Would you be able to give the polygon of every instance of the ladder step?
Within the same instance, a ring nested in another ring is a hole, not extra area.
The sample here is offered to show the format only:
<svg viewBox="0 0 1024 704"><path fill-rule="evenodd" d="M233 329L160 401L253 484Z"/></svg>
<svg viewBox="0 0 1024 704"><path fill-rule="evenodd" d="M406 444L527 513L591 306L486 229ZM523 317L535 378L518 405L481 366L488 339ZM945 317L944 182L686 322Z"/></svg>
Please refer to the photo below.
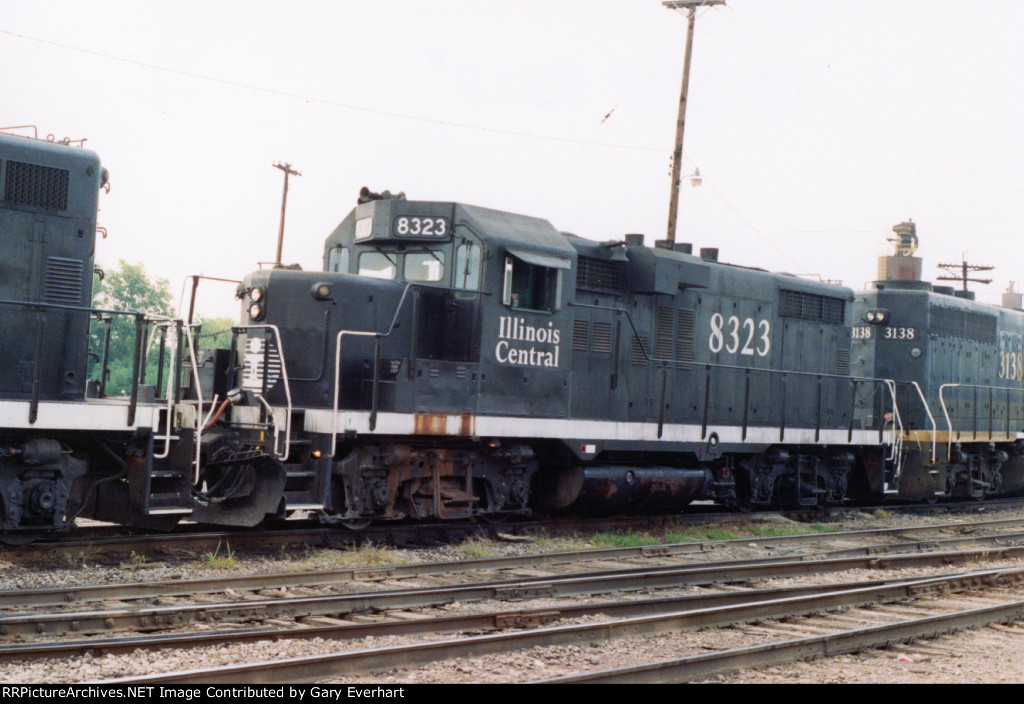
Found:
<svg viewBox="0 0 1024 704"><path fill-rule="evenodd" d="M169 492L165 493L152 493L149 498L151 503L157 502L180 501L183 497L180 492Z"/></svg>
<svg viewBox="0 0 1024 704"><path fill-rule="evenodd" d="M182 478L185 476L182 472L175 470L156 470L151 473L150 477L158 479L171 478Z"/></svg>

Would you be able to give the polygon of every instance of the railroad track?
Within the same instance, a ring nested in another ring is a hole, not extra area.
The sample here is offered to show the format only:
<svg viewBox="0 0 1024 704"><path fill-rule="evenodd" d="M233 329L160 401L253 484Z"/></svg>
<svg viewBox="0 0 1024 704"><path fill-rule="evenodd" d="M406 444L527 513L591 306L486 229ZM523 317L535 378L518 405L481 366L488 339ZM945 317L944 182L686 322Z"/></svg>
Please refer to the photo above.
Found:
<svg viewBox="0 0 1024 704"><path fill-rule="evenodd" d="M319 682L339 675L349 677L410 668L456 658L475 658L531 648L575 647L605 643L619 639L734 626L740 624L803 616L888 604L933 599L925 608L946 613L856 629L837 625L835 634L779 641L777 632L767 643L718 653L564 677L553 681L576 682L635 682L680 681L745 667L789 661L819 653L825 655L938 634L958 628L1024 618L1024 569L976 571L972 573L837 589L825 587L809 594L734 603L651 615L649 603L643 616L625 616L615 612L615 604L603 607L614 616L597 623L585 623L368 649L116 679L107 682L139 684L171 683L224 684L242 681L252 684ZM999 590L1004 603L977 608L961 608L971 600L957 593Z"/></svg>
<svg viewBox="0 0 1024 704"><path fill-rule="evenodd" d="M299 547L343 548L367 543L405 547L419 547L453 543L475 535L494 537L502 533L519 535L599 532L613 530L646 530L699 525L766 520L779 516L779 512L738 513L710 505L695 505L682 514L593 518L569 518L535 521L513 521L497 524L469 522L373 525L358 531L317 525L310 521L287 521L288 526L271 529L209 531L200 525L184 524L175 532L155 534L134 532L121 526L89 524L77 528L74 533L27 544L0 546L3 557L23 560L60 555L83 557L131 554L180 554L210 551L228 543L236 550L269 550ZM887 505L885 510L900 515L944 514L990 512L1024 507L1024 497L980 502L975 501L932 504ZM842 517L874 508L851 506L824 509L785 511L781 515L803 522Z"/></svg>
<svg viewBox="0 0 1024 704"><path fill-rule="evenodd" d="M912 553L971 544L1008 548L1024 541L1024 530L939 538L926 536L953 530L981 531L1010 528L1024 528L1024 518L1005 518L974 522L970 524L948 523L914 527L903 527L679 543L636 547L611 548L455 561L240 576L223 576L207 579L177 579L168 581L0 591L0 604L6 613L15 608L61 606L101 601L126 601L142 599L162 599L203 594L389 582L435 576L451 577L460 574L478 574L520 570L532 570L593 562L617 562L640 560L638 564L622 567L607 574L636 571L652 560L668 560L668 571L681 568L675 559L681 556L709 555L719 549L739 545L749 547L772 547L783 553L763 560L741 560L714 563L719 568L765 563L801 562L829 557L879 557L886 554ZM859 547L826 549L823 554L798 554L798 550L823 544L869 539L879 541L893 538L904 539L894 543L876 543ZM0 617L0 635L4 635L3 621Z"/></svg>
<svg viewBox="0 0 1024 704"><path fill-rule="evenodd" d="M964 565L1024 556L1024 547L997 547L1024 538L1019 532L921 541L922 533L965 528L964 523L938 526L740 540L740 542L812 544L868 535L913 538L901 542L857 548L858 555L794 555L766 560L738 560L695 565L635 565L564 575L529 576L479 583L290 598L256 598L205 604L127 607L51 613L8 614L0 617L0 633L10 637L99 634L129 631L161 631L199 624L209 627L234 626L235 633L196 633L98 640L76 643L13 644L0 648L0 661L125 651L141 648L167 649L274 639L352 639L414 633L423 635L534 626L562 619L633 612L624 618L641 618L638 613L705 609L745 603L751 599L772 601L815 593L891 587L880 583L845 585L850 588L808 586L750 598L742 592L709 596L680 595L654 600L635 599L624 604L542 607L438 618L428 611L455 602L522 601L536 598L565 600L598 594L635 592L762 580L856 569ZM396 580L441 575L450 582L459 568L472 575L489 570L535 571L542 566L571 565L588 558L607 563L633 559L642 563L685 556L708 544L682 544L451 563L440 563L324 573L278 575L294 586L322 579L324 584L353 581L357 584L386 586ZM238 579L198 580L62 590L35 590L32 594L0 593L0 603L11 604L21 598L21 606L101 600L164 599L177 595L268 587L273 581L261 576ZM904 550L949 546L957 542L996 545L981 549L899 554ZM382 611L391 624L358 624L338 620ZM1002 519L973 525L974 531L1016 526L1020 520ZM284 618L290 621L285 628L241 628L244 623L280 624ZM896 551L883 556L883 548Z"/></svg>

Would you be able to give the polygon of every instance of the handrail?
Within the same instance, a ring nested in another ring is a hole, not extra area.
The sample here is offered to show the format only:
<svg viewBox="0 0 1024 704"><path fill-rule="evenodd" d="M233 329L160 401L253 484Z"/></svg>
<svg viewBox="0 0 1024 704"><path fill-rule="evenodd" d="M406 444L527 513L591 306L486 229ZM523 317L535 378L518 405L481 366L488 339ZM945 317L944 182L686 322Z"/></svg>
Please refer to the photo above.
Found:
<svg viewBox="0 0 1024 704"><path fill-rule="evenodd" d="M133 316L135 320L135 341L132 362L132 386L127 407L126 426L130 427L134 422L138 401L138 394L142 372L143 351L145 346L143 328L154 323L173 321L174 319L166 316L135 311L126 311L21 300L0 299L0 306L5 305L25 307L34 309L40 313L52 310L85 313L103 322L103 315ZM30 398L29 411L29 422L34 424L37 418L39 401L39 387L38 380L41 374L43 334L45 330L45 317L40 322L40 330L37 342L33 373L33 387ZM108 360L104 359L101 371L101 387L105 385L105 378ZM83 395L83 400L88 400L87 396Z"/></svg>
<svg viewBox="0 0 1024 704"><path fill-rule="evenodd" d="M890 430L888 444L880 436L880 444L891 446L891 454L896 453L895 446L902 440L902 420L899 413L894 380L825 373L754 368L708 362L691 364L701 366L708 370L712 368L742 371L748 375L753 372L818 378L820 380L824 378L851 382L853 394L857 383L884 384L889 390L894 410L894 419L900 429L897 434L895 425ZM336 454L338 430L337 426L340 397L340 377L342 353L342 341L345 335L351 336L372 337L378 340L391 334L411 287L420 284L408 283L404 289L390 324L385 332L342 330L336 335L336 346L334 376L334 388L331 425L332 440L331 453ZM667 367L677 365L679 360L655 358L650 356L628 311L621 308L573 303L572 306L609 310L626 316L628 322L639 342L641 349L647 360L662 363ZM377 370L375 364L374 373L374 400L376 398ZM376 414L376 402L371 410L371 427ZM706 422L701 437L706 437ZM705 416L707 409L707 397L705 403ZM880 427L880 433L885 431ZM889 456L890 461L895 457Z"/></svg>
<svg viewBox="0 0 1024 704"><path fill-rule="evenodd" d="M167 374L165 395L166 399L166 413L164 439L164 451L153 455L154 459L165 459L170 455L171 437L171 430L174 400L173 387L174 374ZM177 359L176 354L178 349L176 328L175 321L166 321L156 324L153 329L166 328L170 331L169 338L173 344L171 348L169 363L170 368L174 369Z"/></svg>
<svg viewBox="0 0 1024 704"><path fill-rule="evenodd" d="M393 331L410 289L414 287L423 287L422 283L408 282L404 288L396 308L390 324L385 332L340 330L336 337L336 347L334 377L334 387L332 411L332 437L331 456L337 453L337 419L340 391L340 369L342 354L342 337L347 334L353 336L374 337L378 346L381 338L389 336ZM375 353L373 402L371 410L371 422L375 422L376 416L376 407L378 375L378 368L376 362L379 355ZM426 288L440 288L435 286L426 286Z"/></svg>
<svg viewBox="0 0 1024 704"><path fill-rule="evenodd" d="M911 384L917 392L932 427L932 449L930 455L930 464L934 465L937 461L937 455L936 451L937 443L937 424L921 388L917 382L913 381Z"/></svg>
<svg viewBox="0 0 1024 704"><path fill-rule="evenodd" d="M990 391L988 435L990 439L993 434L994 419L992 414L993 396L992 391L1006 391L1009 400L1009 392L1024 392L1022 388L1000 387L954 383L947 383L939 386L939 398L948 429L947 456L952 453L953 435L954 431L951 419L944 395L946 388L967 388L974 389L976 395L978 389L986 389ZM1010 404L1008 399L1006 411L1007 434L1010 434ZM956 429L957 440L959 441L962 429ZM974 432L977 436L977 423L975 423ZM975 413L977 413L977 405L975 401ZM958 413L958 420L961 418Z"/></svg>
<svg viewBox="0 0 1024 704"><path fill-rule="evenodd" d="M201 383L196 360L196 351L194 339L191 332L192 324L185 324L183 328L189 353L189 360L193 378L195 391L198 407L196 415L194 475L193 486L198 486L200 479L201 462L202 422L203 396Z"/></svg>
<svg viewBox="0 0 1024 704"><path fill-rule="evenodd" d="M891 432L890 452L888 457L884 457L884 461L896 463L893 472L893 484L897 485L902 472L902 461L903 427L902 418L899 410L896 392L896 381L887 378L886 384L889 389L893 404L893 422ZM883 493L898 493L898 488L890 490L890 483L885 480L884 465L883 467Z"/></svg>
<svg viewBox="0 0 1024 704"><path fill-rule="evenodd" d="M272 331L276 340L278 356L281 366L281 377L283 381L286 398L285 442L283 454L278 451L278 441L279 435L275 421L274 455L282 459L286 459L290 451L292 415L293 407L284 351L280 332L278 326L271 324L248 324L232 326L233 333L243 330L254 330L259 329ZM269 408L269 404L262 398L262 394L256 396ZM268 372L265 366L264 371L264 383L265 385ZM269 418L274 419L272 410Z"/></svg>

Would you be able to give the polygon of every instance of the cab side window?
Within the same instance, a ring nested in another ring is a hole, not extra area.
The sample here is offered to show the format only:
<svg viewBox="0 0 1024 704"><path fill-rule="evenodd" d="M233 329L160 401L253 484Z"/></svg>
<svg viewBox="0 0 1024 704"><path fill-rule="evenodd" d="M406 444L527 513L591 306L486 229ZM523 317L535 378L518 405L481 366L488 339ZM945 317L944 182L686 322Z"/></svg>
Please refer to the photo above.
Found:
<svg viewBox="0 0 1024 704"><path fill-rule="evenodd" d="M350 255L348 247L339 247L332 248L328 255L328 271L337 272L348 272Z"/></svg>
<svg viewBox="0 0 1024 704"><path fill-rule="evenodd" d="M454 288L464 290L479 290L479 283L481 264L481 249L479 245L467 242L460 245L456 248L454 278Z"/></svg>
<svg viewBox="0 0 1024 704"><path fill-rule="evenodd" d="M558 309L559 305L561 282L560 269L524 261L514 256L508 256L505 261L505 276L503 294L503 302L515 309L519 309L546 312L552 312Z"/></svg>

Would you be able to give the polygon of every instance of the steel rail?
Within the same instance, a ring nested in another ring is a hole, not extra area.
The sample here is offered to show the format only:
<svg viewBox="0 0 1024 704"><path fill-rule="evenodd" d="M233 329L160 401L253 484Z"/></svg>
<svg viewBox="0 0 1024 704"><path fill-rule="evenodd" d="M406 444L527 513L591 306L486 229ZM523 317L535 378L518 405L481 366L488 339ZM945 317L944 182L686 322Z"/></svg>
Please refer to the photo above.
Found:
<svg viewBox="0 0 1024 704"><path fill-rule="evenodd" d="M0 644L0 664L46 658L66 658L90 654L94 656L131 652L137 649L154 650L183 649L234 644L261 640L308 639L354 640L362 638L535 627L560 620L600 614L617 617L638 616L716 606L738 605L752 602L916 581L922 578L917 576L911 580L878 580L733 591L540 608L439 617L427 617L376 622L268 629L264 627L225 631L83 640ZM952 583L964 575L950 575L945 577Z"/></svg>
<svg viewBox="0 0 1024 704"><path fill-rule="evenodd" d="M334 527L309 527L273 530L219 530L215 532L195 532L200 526L192 527L193 532L184 532L108 537L98 540L85 537L95 531L130 532L129 528L114 526L81 527L78 532L23 545L0 545L0 553L6 558L26 558L42 553L49 555L58 550L84 557L93 555L147 551L170 553L177 551L212 550L228 541L235 548L267 549L293 546L338 548L372 542L379 545L421 546L448 542L471 535L487 534L493 537L505 532L520 534L572 530L576 531L628 529L637 530L663 530L669 527L704 526L709 523L752 522L779 517L780 512L735 513L722 511L719 507L695 505L682 514L523 522L512 522L505 524L485 524L469 522L376 525L359 531L339 530ZM975 512L1017 509L1024 506L1023 498L930 504L888 505L886 510L901 514ZM831 507L825 510L805 510L785 511L780 514L807 522L864 511L864 507ZM294 521L297 527L304 524L300 521Z"/></svg>
<svg viewBox="0 0 1024 704"><path fill-rule="evenodd" d="M597 594L606 592L672 588L836 572L854 569L882 569L975 563L982 561L1024 556L1024 547L885 556L865 556L815 560L767 560L721 563L695 567L664 566L596 572L417 589L199 604L49 613L29 613L0 616L0 635L6 636L66 633L102 633L120 630L150 631L179 627L196 623L213 623L285 617L293 618L444 605L455 602L565 597Z"/></svg>
<svg viewBox="0 0 1024 704"><path fill-rule="evenodd" d="M916 528L893 528L786 536L734 539L696 543L680 543L639 547L598 549L519 556L361 568L180 580L0 591L0 604L3 608L56 606L107 600L123 600L217 593L231 589L237 591L275 589L297 586L321 586L351 582L360 583L463 572L519 569L593 561L662 557L690 554L733 545L772 545L792 543L818 543L844 539L932 532L963 527L968 524L943 524ZM709 568L743 564L771 563L845 557L872 556L935 548L940 545L1008 542L1024 539L1024 532L986 536L967 536L833 550L823 554L779 556L757 559L718 561L688 566ZM975 528L987 528L1023 523L1024 519L997 519L968 525ZM645 568L639 565L622 571L641 571ZM681 569L682 564L661 569Z"/></svg>
<svg viewBox="0 0 1024 704"><path fill-rule="evenodd" d="M790 663L796 661L836 656L869 648L889 647L894 643L936 637L952 632L999 623L1008 623L1024 619L1024 600L901 621L894 623L842 631L826 635L801 638L636 666L543 680L538 683L674 683L706 678L719 674L745 669Z"/></svg>
<svg viewBox="0 0 1024 704"><path fill-rule="evenodd" d="M678 612L653 616L639 616L608 621L405 645L225 666L203 669L103 680L105 684L138 684L184 682L192 684L216 684L238 682L255 684L315 682L330 676L347 676L397 668L407 668L460 657L475 657L542 646L575 645L604 642L624 637L675 632L769 619L775 619L887 601L917 598L950 590L949 579L916 580L887 586L875 586L811 596L796 597ZM994 584L1011 584L1024 579L1024 569L969 574L959 577L959 590ZM1020 614L1024 614L1024 603L1017 602Z"/></svg>

